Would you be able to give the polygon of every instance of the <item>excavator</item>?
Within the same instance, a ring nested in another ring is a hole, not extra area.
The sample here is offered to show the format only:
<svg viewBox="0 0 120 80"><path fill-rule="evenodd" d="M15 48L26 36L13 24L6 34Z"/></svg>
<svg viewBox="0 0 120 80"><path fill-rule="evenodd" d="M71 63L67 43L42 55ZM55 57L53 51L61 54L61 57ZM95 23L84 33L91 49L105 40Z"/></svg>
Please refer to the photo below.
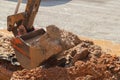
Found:
<svg viewBox="0 0 120 80"><path fill-rule="evenodd" d="M11 42L12 46L14 49L16 56L17 59L20 63L23 68L29 69L34 68L38 66L43 62L44 62L44 59L43 59L45 55L44 54L40 54L40 52L39 48L34 47L29 44L29 42L30 42L34 39L38 39L41 35L45 34L45 30L41 28L39 29L35 29L33 25L34 21L35 18L39 8L41 1L42 0L27 0L27 3L25 11L20 13L17 13L21 2L22 2L22 0L18 0L18 3L16 7L15 13L13 15L9 15L7 18L7 30L12 32L14 36L14 38L12 38Z"/></svg>
<svg viewBox="0 0 120 80"><path fill-rule="evenodd" d="M42 0L27 0L26 8L24 12L18 13L18 11L20 4L22 1L23 0L18 0L18 3L16 7L15 12L13 15L9 15L7 18L7 30L12 32L14 36L11 40L11 44L14 49L16 57L21 66L26 69L30 69L35 68L40 66L46 68L48 68L52 66L68 66L73 65L73 63L83 54L85 57L89 53L87 49L82 51L78 54L74 51L70 53L63 53L64 51L74 47L74 46L79 44L81 41L77 36L71 33L60 30L54 25L50 25L46 27L46 31L42 28L36 29L33 25L34 21L40 5L41 1ZM66 34L66 35L63 34L67 33ZM72 36L69 36L70 35Z"/></svg>

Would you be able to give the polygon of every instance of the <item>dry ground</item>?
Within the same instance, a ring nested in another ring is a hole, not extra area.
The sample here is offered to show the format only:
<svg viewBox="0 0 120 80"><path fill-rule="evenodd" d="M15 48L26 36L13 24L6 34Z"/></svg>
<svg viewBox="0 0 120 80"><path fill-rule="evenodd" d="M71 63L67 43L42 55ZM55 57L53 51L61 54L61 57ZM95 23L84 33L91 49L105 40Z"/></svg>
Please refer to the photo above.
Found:
<svg viewBox="0 0 120 80"><path fill-rule="evenodd" d="M120 43L120 34L119 36L120 30L120 5L120 0L42 0L40 9L39 10L37 17L35 21L35 25L45 27L45 26L50 24L54 24L66 30L71 31L77 34L84 36L86 36L99 39L105 39L114 41ZM0 0L0 13L1 11L0 18L0 28L6 28L6 17L9 15L14 13L14 11L16 4L17 0ZM22 7L21 5L19 13L20 12L24 10L25 2L27 0L23 0Z"/></svg>

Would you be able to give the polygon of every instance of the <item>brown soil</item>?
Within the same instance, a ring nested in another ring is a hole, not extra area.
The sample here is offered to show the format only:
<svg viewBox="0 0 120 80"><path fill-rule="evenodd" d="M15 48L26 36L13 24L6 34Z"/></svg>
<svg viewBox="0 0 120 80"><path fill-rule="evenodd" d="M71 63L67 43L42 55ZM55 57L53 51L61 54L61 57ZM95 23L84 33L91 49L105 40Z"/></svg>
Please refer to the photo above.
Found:
<svg viewBox="0 0 120 80"><path fill-rule="evenodd" d="M79 37L83 40L88 40L93 41L95 45L99 45L102 49L104 51L109 54L114 55L120 56L120 44L119 43L111 42L113 41L102 40L92 39L81 36Z"/></svg>
<svg viewBox="0 0 120 80"><path fill-rule="evenodd" d="M9 80L11 76L14 71L20 70L23 68L19 65L16 64L19 64L16 60L13 48L11 47L10 40L12 36L10 32L10 35L9 32L5 31L0 31L0 80Z"/></svg>
<svg viewBox="0 0 120 80"><path fill-rule="evenodd" d="M21 66L17 66L10 60L14 58L15 58L13 49L7 48L8 53L7 56L5 54L5 60L3 56L2 57L0 60L0 80L9 80L10 76L12 75L11 80L120 80L120 57L116 56L113 55L113 53L116 54L115 52L119 53L119 50L115 49L119 47L120 47L120 46L116 46L111 44L111 43L109 44L104 41L100 41L82 38L82 40L80 37L80 43L75 45L72 47L68 48L62 52L61 52L59 56L56 56L56 59L50 60L48 64L46 65L50 67L42 66L38 67L34 69L28 70L25 69L21 70ZM12 58L10 59L7 58L11 56L12 53ZM12 50L11 53L9 53L9 49ZM111 54L106 54L108 53L112 53L112 55ZM99 44L100 46L99 46L95 44ZM114 48L112 47L110 46L114 46ZM18 71L16 70L20 70L21 71ZM7 37L6 37L7 39L9 38ZM101 45L103 47L100 47ZM3 55L3 53L0 54ZM16 60L15 63L17 62ZM103 44L104 42L104 46ZM13 75L11 74L13 73ZM8 41L9 43L9 40ZM3 46L2 47L3 49ZM61 62L63 63L60 63ZM12 65L13 64L15 65Z"/></svg>
<svg viewBox="0 0 120 80"><path fill-rule="evenodd" d="M0 80L9 80L12 75L14 71L20 70L24 69L20 66L14 65L12 65L11 62L5 59L0 59Z"/></svg>
<svg viewBox="0 0 120 80"><path fill-rule="evenodd" d="M82 61L80 60L75 63L74 66L68 67L67 68L57 67L47 68L49 69L38 68L30 70L26 70L18 71L13 74L13 76L11 80L17 80L15 79L20 80L119 80L120 78L120 58L115 56L112 56L108 54L104 54L99 58L91 58L90 60L86 61Z"/></svg>
<svg viewBox="0 0 120 80"><path fill-rule="evenodd" d="M12 76L11 80L17 80L15 79L22 80L119 80L120 78L120 57L114 56L109 55L111 54L106 54L106 52L102 50L103 49L99 46L94 44L94 42L88 40L84 40L78 39L76 35L73 34L65 31L59 30L58 28L54 27L48 27L46 33L42 39L43 40L43 39L45 40L43 41L52 39L52 40L56 40L60 41L61 44L59 44L63 49L63 51L58 54L57 55L56 57L48 59L43 66L41 66L35 69L29 70L25 70L14 72L13 76ZM78 41L77 44L73 44L77 41ZM47 41L46 41L45 43L51 43ZM72 44L67 44L67 43L71 43ZM74 35L76 37L73 38ZM73 40L73 41L71 40L72 38ZM48 51L50 50L48 49L47 49ZM61 36L63 35L64 37ZM46 47L45 45L44 48ZM52 53L54 52L53 50ZM40 42L42 42L41 40Z"/></svg>

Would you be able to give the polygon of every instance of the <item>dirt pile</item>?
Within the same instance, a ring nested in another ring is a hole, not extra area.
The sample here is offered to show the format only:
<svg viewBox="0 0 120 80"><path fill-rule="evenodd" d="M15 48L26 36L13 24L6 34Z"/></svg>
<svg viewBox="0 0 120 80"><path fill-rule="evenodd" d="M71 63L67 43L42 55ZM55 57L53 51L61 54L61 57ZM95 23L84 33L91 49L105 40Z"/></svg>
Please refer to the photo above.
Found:
<svg viewBox="0 0 120 80"><path fill-rule="evenodd" d="M62 67L54 67L46 69L42 68L38 68L30 70L24 70L15 72L12 77L11 80L17 80L15 79L22 80L119 80L120 78L120 58L115 56L112 56L108 54L103 54L103 55L99 57L101 58L90 58L90 60L85 61L79 60L75 62L74 66L64 68Z"/></svg>
<svg viewBox="0 0 120 80"><path fill-rule="evenodd" d="M13 35L1 32L0 33L0 80L9 80L13 72L14 71L19 70L23 69L22 68L17 61L16 57L15 56L13 48L12 49L10 41L12 36Z"/></svg>
<svg viewBox="0 0 120 80"><path fill-rule="evenodd" d="M12 36L12 35L5 34L7 35L3 34L5 33L0 32L0 55L4 56L6 56L10 54L10 53L14 53L14 51L12 47L9 45L11 45L10 40ZM3 55L3 53L4 53L4 54ZM1 57L2 56L0 56L0 57Z"/></svg>
<svg viewBox="0 0 120 80"><path fill-rule="evenodd" d="M10 41L13 36L10 34L6 34L2 32L0 32L0 59L6 60L11 62L11 64L16 65L20 65L17 61L17 59L16 59L14 50L11 45Z"/></svg>
<svg viewBox="0 0 120 80"><path fill-rule="evenodd" d="M55 47L50 47L52 46L54 42L56 45L54 46L59 46L61 47L60 51L58 51L59 54L55 55L55 56L48 59L44 64L39 67L30 70L24 69L20 66L16 59L13 48L11 47L10 40L12 36L4 33L0 33L1 34L0 37L0 80L9 80L11 76L11 79L12 80L119 80L120 78L120 57L111 55L104 52L102 48L99 46L94 44L94 42L88 40L84 40L80 39L75 35L69 32L62 30L59 29L54 26L49 26L46 31L47 33L36 42L37 41L34 41L30 44L36 47L38 47L42 46L44 49L50 51L46 53L51 53L53 54L55 52L53 48L57 48ZM35 42L37 43L41 43L36 46L35 43Z"/></svg>
<svg viewBox="0 0 120 80"><path fill-rule="evenodd" d="M101 47L94 44L92 41L84 40L77 39L77 36L74 36L74 38L71 37L73 34L59 29L55 27L48 27L47 29L47 33L40 39L39 39L38 43L41 42L41 44L36 46L38 46L43 47L51 53L53 54L54 52L49 45L52 45L52 43L56 42L57 45L61 46L62 50L62 51L57 52L60 54L53 56L55 57L50 58L41 66L35 69L29 70L23 69L25 70L14 72L14 73L11 79L12 80L51 80L119 80L120 78L120 57L114 56L112 56L109 54L104 53L104 51L102 51ZM46 42L48 45L49 46L45 46ZM74 41L78 41L79 42L74 42ZM60 35L62 34L63 36ZM49 53L48 51L47 53ZM51 44L48 44L49 43ZM51 48L48 48L49 47Z"/></svg>

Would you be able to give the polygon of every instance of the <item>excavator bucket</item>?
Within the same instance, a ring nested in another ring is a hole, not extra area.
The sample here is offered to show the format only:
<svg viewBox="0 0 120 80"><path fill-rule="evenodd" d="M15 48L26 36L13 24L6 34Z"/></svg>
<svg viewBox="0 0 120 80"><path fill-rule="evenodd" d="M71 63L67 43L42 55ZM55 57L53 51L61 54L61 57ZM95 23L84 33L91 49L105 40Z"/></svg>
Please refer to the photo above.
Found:
<svg viewBox="0 0 120 80"><path fill-rule="evenodd" d="M38 29L38 30L25 34L26 35L16 37L11 40L12 45L15 51L16 57L18 61L19 61L23 68L29 69L34 68L40 65L44 60L43 57L44 59L44 54L41 54L40 50L41 51L39 47L35 47L31 45L31 42L37 40L45 33L44 29Z"/></svg>
<svg viewBox="0 0 120 80"><path fill-rule="evenodd" d="M23 0L18 0L18 3L14 14L13 15L9 15L7 18L7 27L8 31L12 31L13 35L15 36L11 41L13 48L14 48L17 59L24 68L29 69L34 68L38 66L43 63L44 65L45 60L46 60L52 56L52 55L56 55L58 53L62 50L61 46L57 43L53 44L52 41L46 46L52 46L52 49L49 51L46 50L46 53L42 47L33 46L31 43L37 40L41 40L39 38L45 33L44 29L40 29L36 30L35 29L33 25L34 21L40 5L41 0L27 0L27 3L25 11L20 13L17 13L19 8L19 6L22 1ZM52 50L56 52L55 53L53 52L52 51ZM37 43L34 44L37 45ZM46 41L47 43L47 40ZM42 45L42 42L41 43Z"/></svg>
<svg viewBox="0 0 120 80"><path fill-rule="evenodd" d="M15 37L11 40L11 43L15 51L16 56L22 67L23 66L25 68L29 69L33 68L37 66L44 61L41 59L43 58L43 54L40 54L41 52L40 48L33 47L30 43L34 40L37 40L42 35L46 32L42 29L35 30L35 28L33 26L34 20L39 8L41 0L27 0L26 8L24 12L18 13L17 14L21 1L22 3L22 0L18 0L18 3L16 7L15 13L13 15L9 15L7 18L7 27L8 31L12 31Z"/></svg>

